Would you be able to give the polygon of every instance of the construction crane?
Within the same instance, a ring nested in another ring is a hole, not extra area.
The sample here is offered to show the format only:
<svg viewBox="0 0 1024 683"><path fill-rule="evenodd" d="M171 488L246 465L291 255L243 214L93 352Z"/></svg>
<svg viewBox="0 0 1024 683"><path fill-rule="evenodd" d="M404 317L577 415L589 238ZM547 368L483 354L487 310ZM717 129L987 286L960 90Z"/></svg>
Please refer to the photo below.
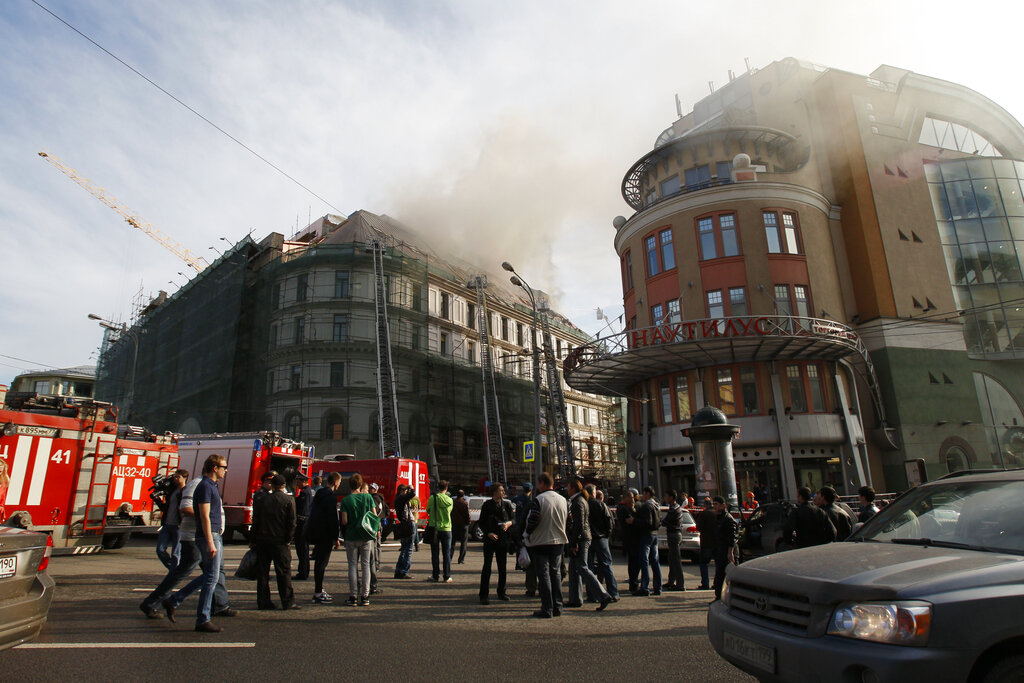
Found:
<svg viewBox="0 0 1024 683"><path fill-rule="evenodd" d="M183 260L192 268L199 273L208 267L207 261L203 258L194 254L190 251L162 233L139 216L120 204L118 200L101 188L92 183L89 179L79 175L76 171L65 164L59 159L45 151L40 151L40 156L117 213L122 216L129 225L142 231L169 251Z"/></svg>

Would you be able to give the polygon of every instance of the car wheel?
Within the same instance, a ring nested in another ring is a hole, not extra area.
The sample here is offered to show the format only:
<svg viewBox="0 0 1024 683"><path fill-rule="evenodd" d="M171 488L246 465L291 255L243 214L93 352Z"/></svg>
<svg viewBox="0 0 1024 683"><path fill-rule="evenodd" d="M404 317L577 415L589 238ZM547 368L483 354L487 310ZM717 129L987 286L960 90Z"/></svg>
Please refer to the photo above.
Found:
<svg viewBox="0 0 1024 683"><path fill-rule="evenodd" d="M1004 658L996 662L996 664L990 668L983 679L983 683L1014 683L1024 678L1024 655L1017 655Z"/></svg>
<svg viewBox="0 0 1024 683"><path fill-rule="evenodd" d="M470 529L470 537L473 541L478 542L482 542L484 538L484 534L482 529L480 528L478 524L474 523Z"/></svg>

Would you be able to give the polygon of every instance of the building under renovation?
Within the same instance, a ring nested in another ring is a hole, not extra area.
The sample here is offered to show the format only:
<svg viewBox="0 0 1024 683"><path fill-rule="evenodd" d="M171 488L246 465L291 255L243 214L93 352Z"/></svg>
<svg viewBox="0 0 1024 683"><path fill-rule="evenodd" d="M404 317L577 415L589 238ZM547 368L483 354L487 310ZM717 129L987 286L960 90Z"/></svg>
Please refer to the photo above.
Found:
<svg viewBox="0 0 1024 683"><path fill-rule="evenodd" d="M347 453L363 459L399 455L436 463L439 476L472 487L503 469L509 482L532 479L533 465L523 463L523 443L533 440L535 417L532 338L533 312L529 297L502 275L487 276L485 269L437 255L421 238L389 218L360 210L347 218L325 215L288 240L276 232L258 243L247 236L175 294L156 297L124 331L107 331L98 372L97 398L115 401L132 422L182 434L271 429L315 445L318 456ZM545 469L559 476L566 469L618 485L624 480L624 443L620 401L569 389L561 380L561 360L590 338L554 311L541 312L538 337L549 340L541 351L542 439L552 444L540 452Z"/></svg>

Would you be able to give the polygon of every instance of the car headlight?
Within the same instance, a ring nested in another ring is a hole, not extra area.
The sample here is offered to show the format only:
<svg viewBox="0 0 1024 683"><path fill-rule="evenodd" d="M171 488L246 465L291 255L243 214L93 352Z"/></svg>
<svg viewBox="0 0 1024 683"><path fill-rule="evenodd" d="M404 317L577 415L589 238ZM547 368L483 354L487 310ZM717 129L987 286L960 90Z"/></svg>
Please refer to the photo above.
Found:
<svg viewBox="0 0 1024 683"><path fill-rule="evenodd" d="M842 603L835 609L828 630L828 634L882 643L918 646L926 644L930 630L932 613L932 605L924 602L894 602L890 603Z"/></svg>
<svg viewBox="0 0 1024 683"><path fill-rule="evenodd" d="M721 593L721 600L726 606L730 606L730 581L726 579L723 586Z"/></svg>

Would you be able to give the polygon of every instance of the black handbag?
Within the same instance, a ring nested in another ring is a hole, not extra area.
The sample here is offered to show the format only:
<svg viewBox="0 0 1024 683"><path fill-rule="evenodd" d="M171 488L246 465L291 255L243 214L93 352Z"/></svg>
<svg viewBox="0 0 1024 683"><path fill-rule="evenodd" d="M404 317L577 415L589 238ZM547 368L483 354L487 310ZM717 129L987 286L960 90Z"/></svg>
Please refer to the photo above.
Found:
<svg viewBox="0 0 1024 683"><path fill-rule="evenodd" d="M406 519L394 525L390 525L392 535L393 535L396 540L402 540L413 535L415 527L412 519Z"/></svg>
<svg viewBox="0 0 1024 683"><path fill-rule="evenodd" d="M429 544L433 544L436 534L436 528L433 526L427 526L424 531L422 535L422 542Z"/></svg>
<svg viewBox="0 0 1024 683"><path fill-rule="evenodd" d="M247 580L256 580L258 572L258 563L256 551L250 548L243 556L240 561L239 565L235 572L235 577Z"/></svg>

